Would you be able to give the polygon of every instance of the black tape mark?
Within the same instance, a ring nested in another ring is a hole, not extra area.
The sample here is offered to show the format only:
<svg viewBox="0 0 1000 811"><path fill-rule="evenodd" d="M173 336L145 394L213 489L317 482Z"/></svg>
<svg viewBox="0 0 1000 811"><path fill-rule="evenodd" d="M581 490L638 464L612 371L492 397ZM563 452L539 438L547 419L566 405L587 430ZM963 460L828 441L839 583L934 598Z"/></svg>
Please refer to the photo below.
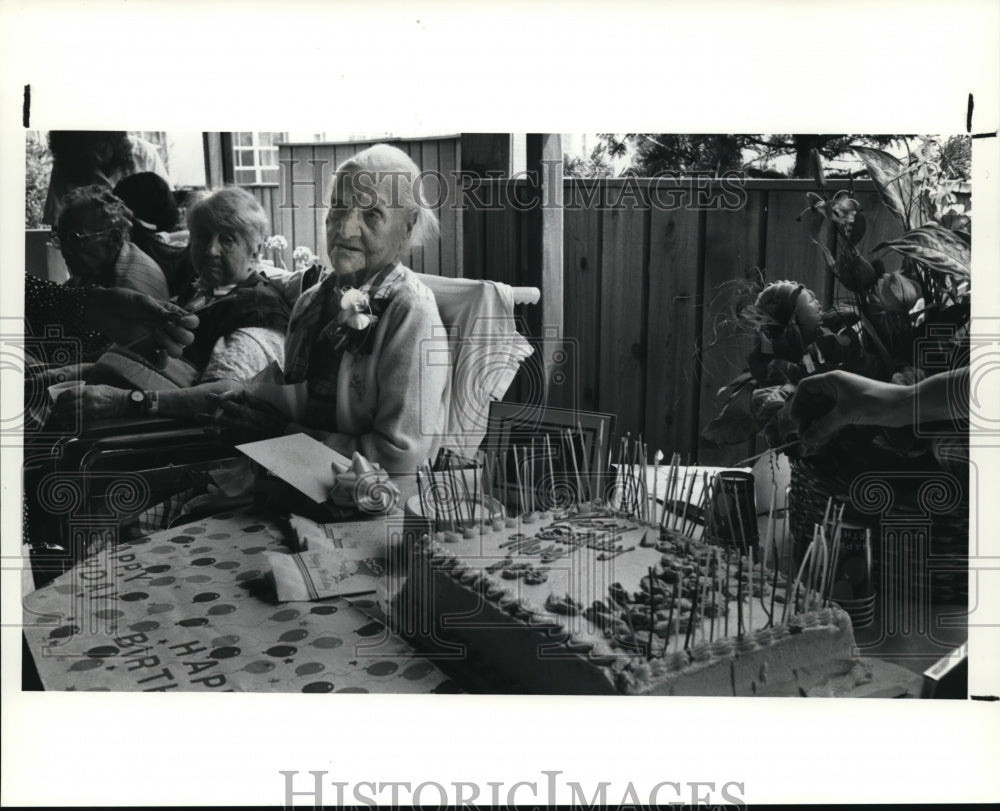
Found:
<svg viewBox="0 0 1000 811"><path fill-rule="evenodd" d="M29 83L24 86L22 116L23 128L28 129L30 125L31 88Z"/></svg>

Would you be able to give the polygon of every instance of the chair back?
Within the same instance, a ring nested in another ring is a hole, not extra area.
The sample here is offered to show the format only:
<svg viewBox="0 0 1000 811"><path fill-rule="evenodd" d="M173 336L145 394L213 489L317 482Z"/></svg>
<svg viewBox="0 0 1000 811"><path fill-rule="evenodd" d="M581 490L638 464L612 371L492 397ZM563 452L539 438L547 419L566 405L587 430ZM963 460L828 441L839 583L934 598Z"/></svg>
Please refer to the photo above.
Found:
<svg viewBox="0 0 1000 811"><path fill-rule="evenodd" d="M421 279L434 294L445 330L453 366L450 405L447 430L441 446L467 457L474 456L487 432L490 403L504 398L520 366L534 351L526 339L516 331L514 304L539 301L540 293L536 288L514 288L502 283L469 279L421 275Z"/></svg>

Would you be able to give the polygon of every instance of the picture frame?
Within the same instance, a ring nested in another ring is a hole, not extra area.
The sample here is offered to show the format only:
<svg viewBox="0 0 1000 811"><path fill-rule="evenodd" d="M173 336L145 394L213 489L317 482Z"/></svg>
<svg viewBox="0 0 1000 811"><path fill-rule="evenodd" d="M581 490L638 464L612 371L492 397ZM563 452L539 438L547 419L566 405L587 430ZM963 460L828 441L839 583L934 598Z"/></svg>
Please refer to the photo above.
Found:
<svg viewBox="0 0 1000 811"><path fill-rule="evenodd" d="M601 497L608 470L608 454L615 425L615 416L611 414L497 401L491 404L486 437L481 448L497 462L497 475L492 477L495 493L508 507L523 512L549 509Z"/></svg>

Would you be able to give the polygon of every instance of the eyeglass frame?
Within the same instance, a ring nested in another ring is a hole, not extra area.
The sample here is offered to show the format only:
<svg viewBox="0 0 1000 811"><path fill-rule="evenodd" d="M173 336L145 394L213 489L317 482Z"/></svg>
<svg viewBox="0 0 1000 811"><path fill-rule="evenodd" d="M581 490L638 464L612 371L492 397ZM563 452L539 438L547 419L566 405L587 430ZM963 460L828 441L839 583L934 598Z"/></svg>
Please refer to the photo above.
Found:
<svg viewBox="0 0 1000 811"><path fill-rule="evenodd" d="M99 232L82 234L74 231L67 234L61 237L57 229L53 228L50 233L50 237L49 242L56 248L61 250L65 247L71 250L81 247L114 232L118 232L120 238L122 233L121 228L113 227Z"/></svg>

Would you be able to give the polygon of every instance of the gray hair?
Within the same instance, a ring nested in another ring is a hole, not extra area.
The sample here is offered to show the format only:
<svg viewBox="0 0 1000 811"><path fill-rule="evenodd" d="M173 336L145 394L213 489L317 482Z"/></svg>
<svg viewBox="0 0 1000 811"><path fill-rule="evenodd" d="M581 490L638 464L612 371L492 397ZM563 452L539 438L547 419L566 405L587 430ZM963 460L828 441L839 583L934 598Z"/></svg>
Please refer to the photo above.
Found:
<svg viewBox="0 0 1000 811"><path fill-rule="evenodd" d="M255 250L267 237L270 229L267 216L260 204L252 194L237 186L228 186L199 197L188 209L187 220L189 231L201 226L214 233L228 232L237 235L251 250Z"/></svg>
<svg viewBox="0 0 1000 811"><path fill-rule="evenodd" d="M402 149L383 143L372 146L347 159L338 166L333 180L346 171L364 170L374 173L376 177L400 175L406 178L409 182L398 183L393 187L398 190L398 199L391 202L401 204L408 213L414 216L413 226L408 242L408 247L418 247L436 239L440 232L438 217L423 192L423 183L415 184L422 172L415 162Z"/></svg>

